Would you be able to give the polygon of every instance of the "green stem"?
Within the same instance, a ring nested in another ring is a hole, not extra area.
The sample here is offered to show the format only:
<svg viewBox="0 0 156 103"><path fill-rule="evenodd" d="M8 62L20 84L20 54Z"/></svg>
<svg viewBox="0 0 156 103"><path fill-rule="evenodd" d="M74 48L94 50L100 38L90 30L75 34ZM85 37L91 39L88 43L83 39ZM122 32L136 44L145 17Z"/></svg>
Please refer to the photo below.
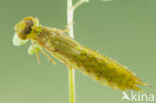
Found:
<svg viewBox="0 0 156 103"><path fill-rule="evenodd" d="M82 4L89 1L90 0L81 0L76 3L75 3L74 7L72 4L72 0L67 0L67 23L69 31L68 33L71 38L74 38L74 32L72 23L73 23L74 10L80 6ZM68 68L68 72L69 86L69 95L70 103L76 103L75 87L75 69L71 67Z"/></svg>
<svg viewBox="0 0 156 103"><path fill-rule="evenodd" d="M76 103L75 88L75 69L73 68L68 68L68 74L69 88L69 95L70 103ZM73 22L73 16L74 10L72 8L72 0L67 0L67 23L69 30L69 35L71 38L75 38L74 37L73 25L71 25Z"/></svg>
<svg viewBox="0 0 156 103"><path fill-rule="evenodd" d="M75 69L73 68L68 68L68 72L69 86L69 93L70 99L70 103L76 103L76 101L75 96L76 98L75 93Z"/></svg>

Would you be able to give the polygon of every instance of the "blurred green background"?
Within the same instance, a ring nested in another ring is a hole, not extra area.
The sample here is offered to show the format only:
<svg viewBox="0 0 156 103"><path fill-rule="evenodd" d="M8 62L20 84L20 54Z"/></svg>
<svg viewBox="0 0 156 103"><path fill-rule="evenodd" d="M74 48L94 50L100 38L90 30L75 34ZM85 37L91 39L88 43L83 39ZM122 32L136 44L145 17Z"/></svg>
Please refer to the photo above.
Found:
<svg viewBox="0 0 156 103"><path fill-rule="evenodd" d="M56 66L52 65L41 53L41 65L38 65L37 61L35 56L29 56L27 53L27 49L30 43L20 47L14 47L12 44L12 39L14 32L14 25L25 17L28 16L38 17L41 24L52 27L59 28L63 29L66 25L66 0L0 0L0 103L69 103L68 90L68 77L67 68L63 64L58 61ZM76 10L74 18L75 39L82 44L96 50L98 50L103 54L112 58L127 66L131 70L137 74L137 76L141 78L146 82L152 85L152 88L148 87L143 87L144 91L155 94L156 96L156 79L155 81L156 66L156 0L114 0L111 2L103 2L99 0L90 0L89 4L85 4ZM121 101L122 93L120 90L113 90L98 83L93 81L89 78L85 76L80 72L76 70L76 87L77 103L126 103L129 101Z"/></svg>

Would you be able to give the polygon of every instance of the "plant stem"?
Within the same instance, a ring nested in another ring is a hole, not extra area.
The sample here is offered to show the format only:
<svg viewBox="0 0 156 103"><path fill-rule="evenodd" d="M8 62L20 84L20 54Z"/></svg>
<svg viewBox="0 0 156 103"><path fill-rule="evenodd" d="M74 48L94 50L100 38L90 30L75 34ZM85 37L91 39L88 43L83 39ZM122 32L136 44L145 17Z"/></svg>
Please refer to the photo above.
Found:
<svg viewBox="0 0 156 103"><path fill-rule="evenodd" d="M76 103L75 88L75 69L70 67L68 69L68 74L69 88L69 98L70 100L69 99L70 103ZM73 25L70 24L73 23L73 16L74 10L72 8L72 0L67 0L67 23L69 30L69 35L71 38L75 38L74 37Z"/></svg>
<svg viewBox="0 0 156 103"><path fill-rule="evenodd" d="M73 22L73 18L74 10L72 8L72 0L67 0L67 24L69 29L69 33L68 33L71 38L74 38L74 34L73 25L71 25Z"/></svg>
<svg viewBox="0 0 156 103"><path fill-rule="evenodd" d="M69 94L70 98L68 99L70 99L70 103L76 103L75 89L75 69L73 68L68 68L68 74L69 78L68 76L69 80Z"/></svg>
<svg viewBox="0 0 156 103"><path fill-rule="evenodd" d="M72 6L73 11L74 10L80 6L80 5L84 3L82 0L80 0Z"/></svg>
<svg viewBox="0 0 156 103"><path fill-rule="evenodd" d="M69 31L68 33L71 38L73 39L74 37L74 32L72 23L73 23L74 10L80 6L82 4L86 2L86 3L90 0L80 0L76 3L75 3L74 7L72 4L72 0L67 0L67 23ZM71 67L69 67L68 70L68 74L69 88L69 95L70 103L76 103L75 87L75 69Z"/></svg>

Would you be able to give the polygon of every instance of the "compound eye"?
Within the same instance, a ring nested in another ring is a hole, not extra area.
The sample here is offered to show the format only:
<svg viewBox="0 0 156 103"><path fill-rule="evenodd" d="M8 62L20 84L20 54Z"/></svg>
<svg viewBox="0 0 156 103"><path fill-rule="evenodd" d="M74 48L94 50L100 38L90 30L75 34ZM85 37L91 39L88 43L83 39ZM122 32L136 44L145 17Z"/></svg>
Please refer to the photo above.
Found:
<svg viewBox="0 0 156 103"><path fill-rule="evenodd" d="M31 20L28 19L24 21L26 25L26 26L23 31L20 32L23 34L28 34L33 30L31 28L34 24L35 23Z"/></svg>

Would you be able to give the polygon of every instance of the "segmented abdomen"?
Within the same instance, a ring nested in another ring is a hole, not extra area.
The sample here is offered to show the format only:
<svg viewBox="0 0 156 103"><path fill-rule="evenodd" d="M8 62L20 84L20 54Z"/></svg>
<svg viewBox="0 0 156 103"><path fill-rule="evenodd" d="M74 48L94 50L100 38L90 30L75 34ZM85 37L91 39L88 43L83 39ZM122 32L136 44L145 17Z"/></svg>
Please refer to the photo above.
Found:
<svg viewBox="0 0 156 103"><path fill-rule="evenodd" d="M144 85L143 84L140 79L135 76L135 74L134 74L124 66L123 66L115 61L105 56L104 56L97 52L92 50L85 47L81 48L79 48L79 51L82 52L78 55L73 56L73 60L71 61L74 61L76 65L75 64L75 68L79 68L79 70L84 72L84 73L97 80L101 83L104 84L108 85L113 88L119 88L123 90L132 89L140 91L141 89L137 87L137 83L138 84Z"/></svg>
<svg viewBox="0 0 156 103"><path fill-rule="evenodd" d="M118 88L123 90L132 89L140 91L141 89L137 87L137 84L144 85L139 78L138 78L130 71L124 66L123 66L115 61L95 51L81 45L72 39L63 34L65 33L59 30L46 27L44 27L36 39L39 44L54 56L58 58L60 61L69 66L77 69L83 72L93 78L99 81L100 83L109 85L110 87L114 88Z"/></svg>

